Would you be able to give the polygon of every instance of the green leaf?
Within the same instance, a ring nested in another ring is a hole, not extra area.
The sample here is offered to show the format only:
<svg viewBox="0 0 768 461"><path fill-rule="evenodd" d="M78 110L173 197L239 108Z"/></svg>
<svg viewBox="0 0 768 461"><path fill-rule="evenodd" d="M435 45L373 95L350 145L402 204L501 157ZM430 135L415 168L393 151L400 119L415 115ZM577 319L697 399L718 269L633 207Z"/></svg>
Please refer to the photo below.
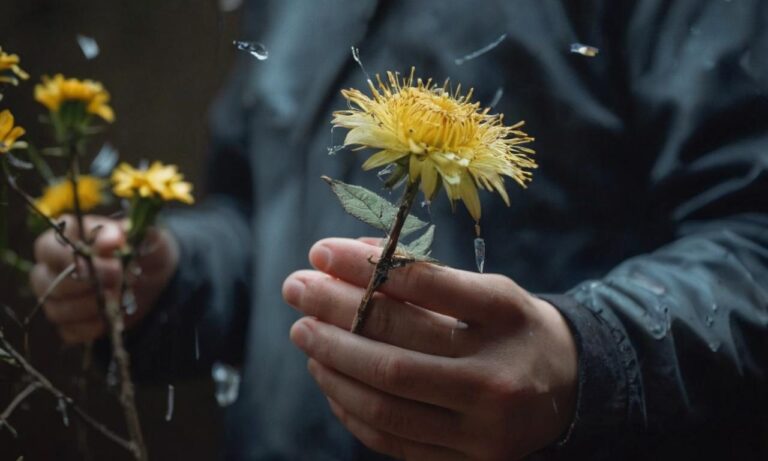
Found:
<svg viewBox="0 0 768 461"><path fill-rule="evenodd" d="M26 152L30 160L35 166L38 172L49 185L55 181L55 176L52 171L50 167L43 157L41 156L39 151L30 144Z"/></svg>
<svg viewBox="0 0 768 461"><path fill-rule="evenodd" d="M398 208L384 198L361 186L350 185L323 175L322 179L327 182L340 201L346 212L358 219L384 232L389 232L397 214ZM400 235L405 236L425 227L427 223L412 215L408 215L405 221Z"/></svg>
<svg viewBox="0 0 768 461"><path fill-rule="evenodd" d="M431 247L434 240L434 235L435 225L430 225L428 229L419 237L405 246L405 248L408 254L415 257L429 257L431 251Z"/></svg>

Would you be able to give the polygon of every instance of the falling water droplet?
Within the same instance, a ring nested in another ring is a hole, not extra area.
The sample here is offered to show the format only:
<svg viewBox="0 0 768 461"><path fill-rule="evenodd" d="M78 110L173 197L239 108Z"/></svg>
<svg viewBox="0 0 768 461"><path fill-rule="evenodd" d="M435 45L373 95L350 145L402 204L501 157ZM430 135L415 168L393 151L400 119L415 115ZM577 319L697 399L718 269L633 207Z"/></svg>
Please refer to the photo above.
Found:
<svg viewBox="0 0 768 461"><path fill-rule="evenodd" d="M588 57L596 57L600 50L596 47L580 43L572 43L570 47L570 52L575 54L579 54Z"/></svg>
<svg viewBox="0 0 768 461"><path fill-rule="evenodd" d="M80 47L83 54L88 61L95 58L99 55L100 51L99 46L97 42L94 38L78 34L76 37L77 42Z"/></svg>
<svg viewBox="0 0 768 461"><path fill-rule="evenodd" d="M390 175L394 172L395 168L395 164L389 164L384 168L380 170L377 172L377 176L380 181L385 182L388 180Z"/></svg>
<svg viewBox="0 0 768 461"><path fill-rule="evenodd" d="M338 153L339 151L343 150L345 146L343 145L335 145L327 148L328 155L334 155Z"/></svg>
<svg viewBox="0 0 768 461"><path fill-rule="evenodd" d="M112 388L116 387L119 383L117 368L117 362L113 359L111 359L107 369L106 379L106 383L108 387Z"/></svg>
<svg viewBox="0 0 768 461"><path fill-rule="evenodd" d="M100 177L106 177L110 175L118 161L119 155L118 151L110 142L106 142L102 146L90 166L90 171L92 175Z"/></svg>
<svg viewBox="0 0 768 461"><path fill-rule="evenodd" d="M197 327L195 327L194 332L195 355L195 359L197 362L200 358L200 347L199 336L199 332Z"/></svg>
<svg viewBox="0 0 768 461"><path fill-rule="evenodd" d="M478 237L474 239L474 243L475 261L479 272L482 273L484 272L484 267L486 259L486 247L485 242L483 238Z"/></svg>
<svg viewBox="0 0 768 461"><path fill-rule="evenodd" d="M247 41L242 41L234 40L233 44L238 50L247 52L257 59L261 61L268 59L269 54L267 48L262 44L257 42Z"/></svg>
<svg viewBox="0 0 768 461"><path fill-rule="evenodd" d="M67 404L63 398L59 398L58 400L57 407L57 411L61 412L63 425L66 427L69 427L69 418L67 408Z"/></svg>
<svg viewBox="0 0 768 461"><path fill-rule="evenodd" d="M359 66L368 81L371 81L370 75L367 72L360 58L359 50L360 49L354 46L351 46L351 50L352 56L354 60Z"/></svg>
<svg viewBox="0 0 768 461"><path fill-rule="evenodd" d="M475 59L492 50L502 43L507 37L507 33L502 33L497 39L485 46L462 57L454 60L455 65L461 65L467 61Z"/></svg>
<svg viewBox="0 0 768 461"><path fill-rule="evenodd" d="M488 106L488 107L492 109L496 107L500 101L503 96L504 92L504 88L503 87L499 87L496 91L491 101Z"/></svg>
<svg viewBox="0 0 768 461"><path fill-rule="evenodd" d="M720 343L715 341L710 341L709 343L708 341L708 346L712 352L716 352L718 351L720 347Z"/></svg>
<svg viewBox="0 0 768 461"><path fill-rule="evenodd" d="M715 313L718 311L719 307L716 303L713 303L711 306L711 310L714 314Z"/></svg>
<svg viewBox="0 0 768 461"><path fill-rule="evenodd" d="M175 388L172 384L168 384L167 395L167 407L165 417L165 422L170 422L173 418L175 399Z"/></svg>
<svg viewBox="0 0 768 461"><path fill-rule="evenodd" d="M137 309L137 305L135 297L133 290L129 289L125 291L123 296L122 303L125 314L130 316L136 313Z"/></svg>
<svg viewBox="0 0 768 461"><path fill-rule="evenodd" d="M712 316L708 315L705 318L705 322L708 327L712 327L714 323L714 320Z"/></svg>
<svg viewBox="0 0 768 461"><path fill-rule="evenodd" d="M238 370L230 366L217 361L212 368L212 377L215 383L215 396L218 404L223 407L229 406L237 400L239 393L239 388L241 377Z"/></svg>

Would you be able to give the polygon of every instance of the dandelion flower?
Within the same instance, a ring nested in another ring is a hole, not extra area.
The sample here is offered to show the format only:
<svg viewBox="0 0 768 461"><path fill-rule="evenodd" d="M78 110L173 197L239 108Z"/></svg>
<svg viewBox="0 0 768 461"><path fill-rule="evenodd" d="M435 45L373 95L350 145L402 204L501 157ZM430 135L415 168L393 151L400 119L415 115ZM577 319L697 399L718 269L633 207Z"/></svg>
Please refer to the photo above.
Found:
<svg viewBox="0 0 768 461"><path fill-rule="evenodd" d="M61 74L57 74L53 78L43 77L42 83L35 86L35 99L46 107L52 112L58 113L66 103L81 103L86 113L95 115L110 123L114 121L115 117L113 110L109 105L110 96L101 83L90 80L81 80L73 78L66 78Z"/></svg>
<svg viewBox="0 0 768 461"><path fill-rule="evenodd" d="M191 193L192 185L188 182L183 181L183 175L179 173L176 165L164 165L156 160L148 169L136 169L123 162L113 173L112 178L114 194L119 197L128 198L140 197L145 198L154 198L166 201L176 200L188 204L194 203L194 199Z"/></svg>
<svg viewBox="0 0 768 461"><path fill-rule="evenodd" d="M36 200L36 207L44 214L48 217L54 219L64 213L73 211L75 207L72 183L67 179L63 179L50 185L45 188L41 197ZM77 186L80 209L84 212L90 211L99 205L103 203L104 199L103 191L104 187L104 181L92 176L84 175L78 177Z"/></svg>
<svg viewBox="0 0 768 461"><path fill-rule="evenodd" d="M20 57L15 54L8 54L2 51L0 46L0 83L8 83L14 85L18 85L18 79L25 80L29 78L29 75L19 67ZM10 71L10 76L9 73L5 71Z"/></svg>
<svg viewBox="0 0 768 461"><path fill-rule="evenodd" d="M18 138L25 134L25 129L19 126L14 126L15 121L14 117L10 111L6 109L0 112L0 154L7 153L14 149L27 147L26 143L22 141L18 141Z"/></svg>
<svg viewBox="0 0 768 461"><path fill-rule="evenodd" d="M377 76L378 86L369 81L370 97L356 89L343 90L342 94L350 104L350 109L334 112L333 126L350 129L343 144L359 149L370 148L379 150L363 163L363 168L368 170L396 163L407 169L410 182L420 181L420 187L426 198L431 200L442 185L452 203L461 199L476 222L480 220L481 210L478 188L499 193L508 206L509 198L504 186L504 176L510 177L524 188L531 179L530 169L537 168L531 156L535 151L523 145L534 141L521 128L524 122L519 122L511 126L504 126L502 114L489 114L490 108L481 108L479 103L471 101L472 89L462 96L460 85L451 93L447 82L440 87L430 80L414 79L414 68L409 75L401 79L398 73L387 72L387 83Z"/></svg>

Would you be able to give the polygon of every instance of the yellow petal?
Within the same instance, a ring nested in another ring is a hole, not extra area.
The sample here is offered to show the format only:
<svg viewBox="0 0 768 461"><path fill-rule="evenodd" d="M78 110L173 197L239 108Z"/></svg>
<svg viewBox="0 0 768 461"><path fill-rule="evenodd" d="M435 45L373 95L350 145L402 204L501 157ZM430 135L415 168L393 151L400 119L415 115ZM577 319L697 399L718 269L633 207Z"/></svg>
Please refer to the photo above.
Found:
<svg viewBox="0 0 768 461"><path fill-rule="evenodd" d="M397 152L386 150L382 150L373 155L366 160L362 166L363 170L368 170L383 166L394 162L407 155L408 155L408 152Z"/></svg>
<svg viewBox="0 0 768 461"><path fill-rule="evenodd" d="M433 198L437 188L438 180L438 173L434 165L430 161L425 161L421 171L422 175L421 188L427 200L431 200Z"/></svg>
<svg viewBox="0 0 768 461"><path fill-rule="evenodd" d="M13 124L14 120L13 116L10 111L6 109L0 112L0 140L4 140L9 132L11 131Z"/></svg>
<svg viewBox="0 0 768 461"><path fill-rule="evenodd" d="M459 190L463 201L470 214L476 222L480 220L481 212L481 205L479 196L476 185L470 175L464 174L459 185Z"/></svg>

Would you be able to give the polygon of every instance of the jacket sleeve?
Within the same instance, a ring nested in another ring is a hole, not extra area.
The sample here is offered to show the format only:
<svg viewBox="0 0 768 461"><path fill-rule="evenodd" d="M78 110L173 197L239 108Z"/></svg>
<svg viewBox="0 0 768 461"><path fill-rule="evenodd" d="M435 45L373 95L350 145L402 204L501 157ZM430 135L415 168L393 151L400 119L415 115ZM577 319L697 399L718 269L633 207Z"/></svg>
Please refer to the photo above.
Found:
<svg viewBox="0 0 768 461"><path fill-rule="evenodd" d="M585 281L562 296L544 297L558 308L570 324L579 347L579 386L575 419L559 450L568 460L585 453L591 459L631 454L630 459L642 459L645 448L666 446L671 460L674 452L689 460L697 454L716 460L707 436L730 438L730 450L749 449L765 438L766 391L768 370L768 115L766 50L765 7L759 2L744 2L738 9L724 10L728 2L678 2L662 15L647 6L666 2L643 2L627 30L629 88L633 99L632 130L652 158L646 190L641 190L658 220L654 225L669 228L670 239L656 250L625 261L600 279ZM726 457L743 459L731 452Z"/></svg>
<svg viewBox="0 0 768 461"><path fill-rule="evenodd" d="M207 196L201 204L186 210L174 210L161 216L161 224L170 230L181 248L177 272L148 316L129 334L128 345L133 357L132 363L134 374L140 379L149 380L178 378L190 374L209 373L212 361L223 361L238 364L242 359L249 311L252 246L250 221L252 208L251 166L242 134L247 118L239 109L239 90L248 73L236 70L231 82L216 102L212 112L212 153L207 162Z"/></svg>

